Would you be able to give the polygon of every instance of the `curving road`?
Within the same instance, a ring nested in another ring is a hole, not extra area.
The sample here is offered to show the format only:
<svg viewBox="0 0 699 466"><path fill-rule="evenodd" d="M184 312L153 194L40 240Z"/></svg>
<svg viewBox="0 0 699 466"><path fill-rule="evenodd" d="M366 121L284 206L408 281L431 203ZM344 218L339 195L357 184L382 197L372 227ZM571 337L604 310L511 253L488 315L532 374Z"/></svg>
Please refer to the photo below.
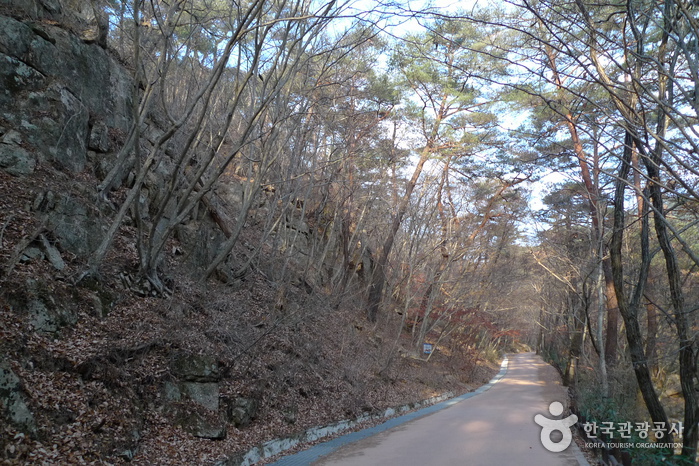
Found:
<svg viewBox="0 0 699 466"><path fill-rule="evenodd" d="M555 466L587 464L574 442L565 450L559 453L548 452L542 445L540 439L541 428L534 421L534 416L539 413L551 419L548 409L552 401L565 401L565 393L556 371L533 353L522 353L509 356L509 365L505 377L487 391L460 402L450 407L340 448L333 453L312 463L325 466L355 466L470 465L518 465ZM555 441L561 438L554 434L551 438Z"/></svg>

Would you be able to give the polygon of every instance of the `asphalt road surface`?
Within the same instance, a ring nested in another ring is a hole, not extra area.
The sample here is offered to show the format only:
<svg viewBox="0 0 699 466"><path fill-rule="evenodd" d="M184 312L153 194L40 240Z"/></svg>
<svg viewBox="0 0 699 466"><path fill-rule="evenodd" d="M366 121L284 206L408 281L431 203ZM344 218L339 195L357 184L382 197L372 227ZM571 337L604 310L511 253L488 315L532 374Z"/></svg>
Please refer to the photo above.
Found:
<svg viewBox="0 0 699 466"><path fill-rule="evenodd" d="M565 451L557 453L547 451L542 445L540 437L542 428L533 421L536 413L553 419L548 406L555 401L566 402L565 391L555 370L534 353L522 353L509 356L509 367L506 375L488 391L460 402L451 407L401 425L376 435L342 447L331 454L314 461L313 465L366 466L460 465L517 466L577 465L588 464L573 441ZM561 434L554 433L550 438L555 442L561 440Z"/></svg>

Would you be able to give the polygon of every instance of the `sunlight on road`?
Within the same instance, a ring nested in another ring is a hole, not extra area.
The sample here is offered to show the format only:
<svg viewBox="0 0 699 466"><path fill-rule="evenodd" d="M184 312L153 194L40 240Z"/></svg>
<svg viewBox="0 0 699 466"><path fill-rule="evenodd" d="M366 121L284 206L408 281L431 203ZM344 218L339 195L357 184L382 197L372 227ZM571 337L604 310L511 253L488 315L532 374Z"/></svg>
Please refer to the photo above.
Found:
<svg viewBox="0 0 699 466"><path fill-rule="evenodd" d="M553 466L587 464L575 444L558 453L547 451L541 443L542 428L533 421L536 414L550 416L549 405L554 401L567 403L565 392L559 381L557 372L533 353L521 353L511 357L507 374L489 390L460 402L449 408L410 422L367 439L341 448L336 452L314 463L320 465L366 466L373 465L401 466L423 464L452 465L520 465ZM556 444L562 437L554 432L550 437Z"/></svg>

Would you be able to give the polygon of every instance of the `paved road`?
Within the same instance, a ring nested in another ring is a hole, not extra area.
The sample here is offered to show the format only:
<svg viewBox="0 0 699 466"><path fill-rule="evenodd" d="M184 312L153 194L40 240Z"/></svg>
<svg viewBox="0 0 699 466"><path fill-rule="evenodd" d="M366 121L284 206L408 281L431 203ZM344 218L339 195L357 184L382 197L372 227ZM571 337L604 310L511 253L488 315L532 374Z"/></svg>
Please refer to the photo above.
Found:
<svg viewBox="0 0 699 466"><path fill-rule="evenodd" d="M548 410L550 402L566 400L557 372L533 353L522 353L510 356L509 366L506 376L489 390L446 409L412 421L352 444L347 445L313 463L314 465L333 466L392 466L434 465L443 466L486 465L490 466L509 465L557 466L587 464L574 443L567 449L559 453L548 452L542 445L540 439L541 428L534 422L534 415L539 414L552 418ZM561 439L554 434L552 440Z"/></svg>

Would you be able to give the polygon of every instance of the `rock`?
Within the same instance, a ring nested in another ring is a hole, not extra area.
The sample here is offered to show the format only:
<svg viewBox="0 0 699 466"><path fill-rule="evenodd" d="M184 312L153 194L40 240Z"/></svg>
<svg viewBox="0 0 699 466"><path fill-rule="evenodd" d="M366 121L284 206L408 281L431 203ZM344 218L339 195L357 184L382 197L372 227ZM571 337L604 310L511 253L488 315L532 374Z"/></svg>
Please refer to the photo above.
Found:
<svg viewBox="0 0 699 466"><path fill-rule="evenodd" d="M182 394L178 384L171 381L166 381L163 388L163 392L165 399L169 402L179 402L182 398Z"/></svg>
<svg viewBox="0 0 699 466"><path fill-rule="evenodd" d="M66 88L58 86L54 86L41 93L32 93L24 103L24 111L30 115L39 113L44 116L32 119L32 124L24 126L27 137L27 142L36 148L43 155L46 160L54 162L62 168L75 172L80 172L84 170L87 160L87 147L89 114L87 108Z"/></svg>
<svg viewBox="0 0 699 466"><path fill-rule="evenodd" d="M113 129L116 135L124 135L130 129L132 118L132 79L127 71L100 47L87 44L69 31L88 31L91 35L102 20L89 3L81 2L73 11L67 12L57 0L28 0L31 5L22 0L2 0L3 7L7 2L17 8L27 10L30 17L51 19L69 27L61 27L43 22L24 22L5 16L0 16L0 117L19 133L24 144L5 141L0 150L0 168L16 176L31 174L38 162L51 162L66 170L80 172L86 168L88 146L98 153L107 153L112 149L110 135ZM104 171L111 163L99 158L100 170ZM70 25L73 20L77 21L77 28ZM90 36L89 41L103 39ZM96 123L90 128L89 119Z"/></svg>
<svg viewBox="0 0 699 466"><path fill-rule="evenodd" d="M219 388L220 372L218 363L213 357L188 353L178 353L173 358L171 365L172 373L178 378L180 382L166 382L164 388L165 398L169 401L179 401L184 398L189 400L211 411L219 411Z"/></svg>
<svg viewBox="0 0 699 466"><path fill-rule="evenodd" d="M175 417L176 423L182 427L183 429L196 437L217 440L226 439L227 431L225 422L217 416L213 415L204 415L198 412L186 410L183 406L177 408Z"/></svg>
<svg viewBox="0 0 699 466"><path fill-rule="evenodd" d="M32 174L34 172L36 165L36 160L29 152L19 146L0 143L0 167L8 173L15 176L24 176Z"/></svg>
<svg viewBox="0 0 699 466"><path fill-rule="evenodd" d="M99 121L94 124L91 129L89 138L88 147L93 150L98 152L105 153L109 151L111 147L111 142L109 138L109 132L108 128L104 122Z"/></svg>
<svg viewBox="0 0 699 466"><path fill-rule="evenodd" d="M32 204L32 210L36 212L47 212L55 208L56 196L52 191L48 190L49 191L43 191L38 193L34 200Z"/></svg>
<svg viewBox="0 0 699 466"><path fill-rule="evenodd" d="M20 379L11 369L9 365L6 361L0 360L0 404L8 420L14 425L26 433L36 434L36 424L33 414L26 402L22 389Z"/></svg>
<svg viewBox="0 0 699 466"><path fill-rule="evenodd" d="M55 83L44 90L12 94L10 102L2 106L6 112L1 115L13 126L24 142L21 146L3 141L3 152L4 166L11 164L23 172L30 173L34 170L34 156L28 157L27 152L33 152L43 161L55 163L61 167L74 172L80 172L86 167L86 146L89 114L86 107L66 88Z"/></svg>
<svg viewBox="0 0 699 466"><path fill-rule="evenodd" d="M181 393L192 401L212 411L218 411L219 407L219 387L218 383L183 382L179 386Z"/></svg>
<svg viewBox="0 0 699 466"><path fill-rule="evenodd" d="M116 455L121 459L122 459L127 462L131 462L134 458L136 454L135 450L127 449Z"/></svg>
<svg viewBox="0 0 699 466"><path fill-rule="evenodd" d="M13 130L10 130L3 136L2 141L3 143L13 145L20 145L22 144L22 140L21 136L17 131Z"/></svg>
<svg viewBox="0 0 699 466"><path fill-rule="evenodd" d="M20 262L29 262L38 259L43 259L44 255L38 247L30 246L24 250L20 259Z"/></svg>
<svg viewBox="0 0 699 466"><path fill-rule="evenodd" d="M218 362L213 357L188 353L179 353L174 356L170 366L173 374L181 380L187 382L218 382L221 377Z"/></svg>
<svg viewBox="0 0 699 466"><path fill-rule="evenodd" d="M286 407L283 411L283 416L285 421L289 424L295 424L297 420L298 410L297 406L293 405Z"/></svg>
<svg viewBox="0 0 699 466"><path fill-rule="evenodd" d="M21 12L29 16L34 19L45 18L53 18L53 15L59 14L61 11L61 6L58 0L1 0L0 5L18 13Z"/></svg>
<svg viewBox="0 0 699 466"><path fill-rule="evenodd" d="M88 257L100 244L103 234L103 226L96 214L88 211L85 203L75 198L64 195L56 195L55 207L49 214L49 228L54 234L61 249L82 257Z"/></svg>
<svg viewBox="0 0 699 466"><path fill-rule="evenodd" d="M29 55L30 46L33 40L37 37L30 27L23 23L12 18L0 16L0 52L13 58L23 63L27 66L36 69L23 58ZM15 89L9 88L12 93Z"/></svg>
<svg viewBox="0 0 699 466"><path fill-rule="evenodd" d="M240 397L232 400L228 400L226 411L227 420L236 427L241 428L248 426L256 417L259 408L259 404L257 400L249 398Z"/></svg>
<svg viewBox="0 0 699 466"><path fill-rule="evenodd" d="M212 422L207 419L197 416L189 427L189 431L196 437L217 440L225 439L227 434L225 423L221 422Z"/></svg>
<svg viewBox="0 0 699 466"><path fill-rule="evenodd" d="M28 321L36 331L42 332L53 333L64 327L74 325L77 321L77 315L72 312L69 308L64 308L57 304L53 298L51 289L45 284L38 280L28 279L26 283L22 294L15 297L10 296L10 303L18 313L26 313Z"/></svg>
<svg viewBox="0 0 699 466"><path fill-rule="evenodd" d="M6 109L15 104L14 100L18 94L29 91L34 91L40 89L44 83L44 76L36 70L30 67L13 57L0 53L0 82L2 83L0 95L0 104Z"/></svg>
<svg viewBox="0 0 699 466"><path fill-rule="evenodd" d="M59 328L59 323L55 316L52 314L43 302L37 299L33 299L28 303L27 308L29 315L31 324L35 330L48 333L55 333Z"/></svg>
<svg viewBox="0 0 699 466"><path fill-rule="evenodd" d="M41 242L43 251L51 264L58 270L60 271L64 269L66 265L62 258L60 253L47 239L44 235L40 235Z"/></svg>

